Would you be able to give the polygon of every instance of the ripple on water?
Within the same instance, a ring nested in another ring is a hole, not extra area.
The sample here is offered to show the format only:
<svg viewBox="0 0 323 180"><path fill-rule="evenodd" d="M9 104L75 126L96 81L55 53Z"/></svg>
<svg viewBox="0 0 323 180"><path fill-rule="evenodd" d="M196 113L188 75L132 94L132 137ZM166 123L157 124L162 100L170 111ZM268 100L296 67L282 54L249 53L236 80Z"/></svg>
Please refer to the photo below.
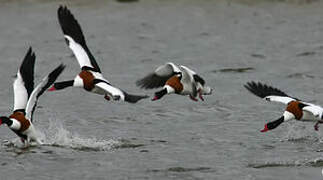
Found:
<svg viewBox="0 0 323 180"><path fill-rule="evenodd" d="M282 162L276 161L278 162L273 161L275 162L256 163L249 163L247 166L247 167L252 168L263 168L280 167L295 167L299 166L312 167L323 167L323 158L315 158L317 159L305 160L297 160L293 162Z"/></svg>
<svg viewBox="0 0 323 180"><path fill-rule="evenodd" d="M245 67L241 68L225 68L211 71L214 73L219 73L217 72L224 73L243 73L248 72L256 69L252 67Z"/></svg>
<svg viewBox="0 0 323 180"><path fill-rule="evenodd" d="M304 79L314 79L315 77L316 76L304 73L295 73L287 75L287 78Z"/></svg>
<svg viewBox="0 0 323 180"><path fill-rule="evenodd" d="M189 172L195 171L202 172L208 172L212 171L212 168L208 167L203 167L189 168L183 167L177 166L179 167L172 167L165 169L157 169L147 170L150 172L156 172L154 173L163 172L174 172L178 173Z"/></svg>

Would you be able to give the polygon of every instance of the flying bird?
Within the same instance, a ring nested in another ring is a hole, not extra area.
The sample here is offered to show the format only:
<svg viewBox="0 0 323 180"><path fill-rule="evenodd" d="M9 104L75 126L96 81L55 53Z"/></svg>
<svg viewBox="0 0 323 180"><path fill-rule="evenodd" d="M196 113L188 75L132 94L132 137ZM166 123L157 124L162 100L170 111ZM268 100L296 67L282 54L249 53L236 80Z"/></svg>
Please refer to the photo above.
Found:
<svg viewBox="0 0 323 180"><path fill-rule="evenodd" d="M36 56L35 54L30 47L17 73L16 78L13 84L14 94L14 106L13 113L9 116L0 116L0 125L5 124L14 132L18 135L26 148L30 142L36 142L37 144L41 144L40 140L37 136L33 122L33 115L38 102L38 98L44 93L46 89L50 87L61 73L64 70L65 66L61 64L55 69L42 79L42 81L34 89L34 68Z"/></svg>
<svg viewBox="0 0 323 180"><path fill-rule="evenodd" d="M60 82L56 82L49 90L50 91L60 90L69 87L76 87L83 88L87 91L98 94L103 95L106 100L120 100L125 101L131 103L135 103L140 100L148 97L149 96L137 95L133 95L126 92L114 86L106 79L102 76L101 70L96 61L94 57L87 46L81 27L78 22L70 11L67 7L60 6L58 9L58 19L65 38L67 44L74 54L81 68L81 72L72 80L64 81Z"/></svg>
<svg viewBox="0 0 323 180"><path fill-rule="evenodd" d="M202 77L192 70L185 66L181 65L177 65L171 62L169 62L160 66L153 72L147 75L141 79L136 82L137 86L146 89L151 89L156 88L163 87L162 90L155 92L155 95L152 100L153 101L160 99L165 95L174 93L181 95L187 95L194 101L198 101L197 96L203 101L204 101L203 95L209 95L212 93L212 89L208 86L206 86L206 82Z"/></svg>
<svg viewBox="0 0 323 180"><path fill-rule="evenodd" d="M322 107L314 104L305 102L297 98L292 97L288 95L284 92L278 89L259 82L257 83L252 81L245 84L244 87L248 90L255 95L268 101L280 102L287 105L287 106L281 117L274 121L265 124L264 129L260 132L266 132L270 130L274 129L284 122L294 119L302 121L312 121L316 122L314 126L314 130L318 131L320 123L323 123L322 117L323 111Z"/></svg>

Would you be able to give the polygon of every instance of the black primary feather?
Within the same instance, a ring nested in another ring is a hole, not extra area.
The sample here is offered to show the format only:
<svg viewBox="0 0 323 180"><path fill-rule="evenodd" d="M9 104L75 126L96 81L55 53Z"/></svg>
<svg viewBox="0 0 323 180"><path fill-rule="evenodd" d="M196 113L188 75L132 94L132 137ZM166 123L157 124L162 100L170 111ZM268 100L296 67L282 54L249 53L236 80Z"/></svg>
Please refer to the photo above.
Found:
<svg viewBox="0 0 323 180"><path fill-rule="evenodd" d="M143 78L137 81L136 84L138 86L141 88L145 89L149 89L158 88L164 86L167 80L175 74L175 73L169 76L159 76L154 73L150 73L152 74L149 74Z"/></svg>
<svg viewBox="0 0 323 180"><path fill-rule="evenodd" d="M28 98L29 98L33 90L34 86L34 72L35 58L36 60L35 54L32 50L31 46L24 58L19 70L23 80L25 88L26 88L28 94Z"/></svg>
<svg viewBox="0 0 323 180"><path fill-rule="evenodd" d="M196 82L199 82L203 87L205 84L205 80L203 78L196 74L194 74L193 77Z"/></svg>
<svg viewBox="0 0 323 180"><path fill-rule="evenodd" d="M48 76L47 82L46 83L38 93L36 97L36 101L32 109L31 114L31 119L29 120L33 121L33 114L35 110L35 109L37 106L38 98L53 84L56 80L60 74L61 74L65 67L65 65L61 64L51 72Z"/></svg>
<svg viewBox="0 0 323 180"><path fill-rule="evenodd" d="M60 6L58 9L58 19L61 27L64 34L69 36L77 43L81 45L88 55L92 65L94 68L94 70L101 73L101 71L94 57L91 53L89 49L86 44L86 43L81 27L78 22L74 17L73 15L67 7Z"/></svg>
<svg viewBox="0 0 323 180"><path fill-rule="evenodd" d="M260 98L265 98L267 96L278 96L289 97L298 100L297 98L292 97L288 95L284 92L278 89L259 82L257 83L252 81L250 82L246 82L248 83L244 85L245 88L249 90L249 91L257 96L262 97Z"/></svg>
<svg viewBox="0 0 323 180"><path fill-rule="evenodd" d="M65 68L65 65L61 64L51 72L48 76L48 80L46 84L42 87L41 91L37 94L37 98L43 94L56 80L58 77L62 72Z"/></svg>

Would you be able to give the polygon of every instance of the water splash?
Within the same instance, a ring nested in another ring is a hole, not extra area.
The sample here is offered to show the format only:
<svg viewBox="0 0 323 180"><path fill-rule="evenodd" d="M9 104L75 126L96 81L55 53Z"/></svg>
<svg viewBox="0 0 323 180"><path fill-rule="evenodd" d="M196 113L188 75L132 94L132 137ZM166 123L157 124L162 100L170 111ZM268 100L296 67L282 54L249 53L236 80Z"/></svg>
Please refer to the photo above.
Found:
<svg viewBox="0 0 323 180"><path fill-rule="evenodd" d="M58 120L54 117L56 116L51 115L49 119L49 126L45 133L40 132L40 136L42 141L45 145L66 148L70 148L78 150L87 151L107 151L112 149L118 146L120 146L121 142L121 141L113 139L105 140L100 140L94 137L90 138L83 137L77 133L73 133L64 128L62 123Z"/></svg>

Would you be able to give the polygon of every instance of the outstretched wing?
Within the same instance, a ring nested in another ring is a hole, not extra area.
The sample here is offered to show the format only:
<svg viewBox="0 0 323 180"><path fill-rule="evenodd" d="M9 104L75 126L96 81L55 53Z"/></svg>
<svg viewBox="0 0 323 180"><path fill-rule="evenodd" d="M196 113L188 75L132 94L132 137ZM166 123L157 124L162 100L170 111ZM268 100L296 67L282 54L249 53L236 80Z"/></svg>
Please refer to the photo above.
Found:
<svg viewBox="0 0 323 180"><path fill-rule="evenodd" d="M70 49L72 50L82 69L89 69L96 72L101 72L101 71L96 61L86 44L86 42L81 28L78 22L74 17L73 15L67 7L60 6L58 10L58 20L64 34L65 39Z"/></svg>
<svg viewBox="0 0 323 180"><path fill-rule="evenodd" d="M166 64L158 67L154 72L149 74L143 78L137 81L136 84L138 86L145 89L151 89L160 87L164 86L167 80L171 77L176 74L181 73L181 71L178 66L173 63L170 62Z"/></svg>
<svg viewBox="0 0 323 180"><path fill-rule="evenodd" d="M244 87L257 96L262 98L268 101L272 101L279 102L286 104L287 104L292 101L298 100L299 102L299 99L291 97L284 92L278 89L259 82L258 83L251 81L253 82L248 82Z"/></svg>
<svg viewBox="0 0 323 180"><path fill-rule="evenodd" d="M33 90L34 84L34 73L35 55L31 47L30 47L26 55L25 56L23 61L17 73L16 78L13 84L14 94L14 111L20 111L24 113L25 113L25 109L27 104L28 99L30 96Z"/></svg>
<svg viewBox="0 0 323 180"><path fill-rule="evenodd" d="M33 114L35 109L36 108L38 99L45 91L47 89L52 85L60 74L61 74L65 67L62 63L61 65L60 65L56 68L42 80L32 92L31 96L29 97L28 102L26 108L26 118L32 121Z"/></svg>

